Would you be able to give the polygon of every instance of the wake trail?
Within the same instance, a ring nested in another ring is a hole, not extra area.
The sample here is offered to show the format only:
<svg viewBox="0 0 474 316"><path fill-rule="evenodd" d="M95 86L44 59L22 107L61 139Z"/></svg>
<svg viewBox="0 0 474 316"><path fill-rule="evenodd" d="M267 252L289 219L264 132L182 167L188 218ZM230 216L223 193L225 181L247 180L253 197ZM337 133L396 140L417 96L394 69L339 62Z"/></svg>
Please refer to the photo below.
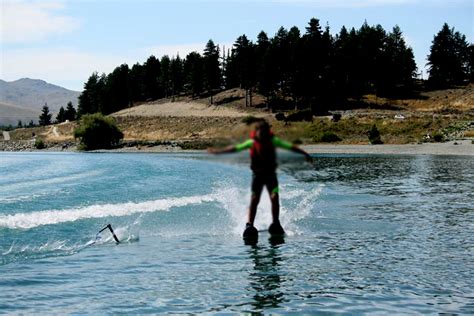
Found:
<svg viewBox="0 0 474 316"><path fill-rule="evenodd" d="M126 216L139 213L147 213L161 211L166 211L174 207L181 207L189 205L195 205L214 201L214 195L210 194L208 195L203 195L162 199L135 203L133 202L114 204L95 205L79 208L75 208L59 210L50 210L25 213L20 213L9 215L0 215L0 228L19 229L31 229L39 226L56 224L68 222L72 222L83 219L97 218Z"/></svg>

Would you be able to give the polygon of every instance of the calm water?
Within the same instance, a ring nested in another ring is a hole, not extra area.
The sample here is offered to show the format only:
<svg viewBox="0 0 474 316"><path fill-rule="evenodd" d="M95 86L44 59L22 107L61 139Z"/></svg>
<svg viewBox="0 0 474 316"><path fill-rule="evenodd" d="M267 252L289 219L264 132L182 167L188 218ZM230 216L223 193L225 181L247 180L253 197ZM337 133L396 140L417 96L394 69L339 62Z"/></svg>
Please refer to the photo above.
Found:
<svg viewBox="0 0 474 316"><path fill-rule="evenodd" d="M279 174L281 185L282 222L288 234L283 244L271 244L264 232L256 246L246 246L241 239L249 196L250 171L243 156L231 156L226 160L198 154L136 154L0 153L0 313L200 313L258 312L273 313L299 313L332 312L354 314L474 313L474 159L470 157L418 156L382 156L316 155L314 167L304 163L299 157L282 156ZM271 221L268 196L265 192L255 226L264 230ZM97 231L108 223L112 224L123 243L116 245L107 231L96 237Z"/></svg>

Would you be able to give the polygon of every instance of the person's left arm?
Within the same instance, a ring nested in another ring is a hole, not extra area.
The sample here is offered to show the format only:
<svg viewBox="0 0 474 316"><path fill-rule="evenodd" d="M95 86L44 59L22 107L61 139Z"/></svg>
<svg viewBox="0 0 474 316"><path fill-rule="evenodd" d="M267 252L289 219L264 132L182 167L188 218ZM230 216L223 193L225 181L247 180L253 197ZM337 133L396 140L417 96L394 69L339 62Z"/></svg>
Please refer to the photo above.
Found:
<svg viewBox="0 0 474 316"><path fill-rule="evenodd" d="M299 147L289 142L282 140L275 136L272 139L272 143L273 143L275 147L281 148L301 154L305 156L305 158L308 162L312 162L312 157L305 151Z"/></svg>

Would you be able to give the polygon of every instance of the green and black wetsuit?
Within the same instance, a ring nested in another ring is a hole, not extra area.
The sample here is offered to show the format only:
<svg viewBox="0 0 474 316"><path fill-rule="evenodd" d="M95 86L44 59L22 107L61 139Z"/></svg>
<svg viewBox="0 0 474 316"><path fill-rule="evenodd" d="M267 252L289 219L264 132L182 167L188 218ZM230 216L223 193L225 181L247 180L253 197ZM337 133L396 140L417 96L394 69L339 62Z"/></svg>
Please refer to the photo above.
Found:
<svg viewBox="0 0 474 316"><path fill-rule="evenodd" d="M252 194L255 195L260 196L261 192L265 185L271 194L279 192L278 182L276 174L276 169L277 165L276 158L276 148L281 148L291 150L293 146L291 143L282 140L275 136L271 135L271 138L266 142L257 141L254 137L242 143L235 146L237 152L239 152L250 148L251 162L251 168L253 172L252 185Z"/></svg>

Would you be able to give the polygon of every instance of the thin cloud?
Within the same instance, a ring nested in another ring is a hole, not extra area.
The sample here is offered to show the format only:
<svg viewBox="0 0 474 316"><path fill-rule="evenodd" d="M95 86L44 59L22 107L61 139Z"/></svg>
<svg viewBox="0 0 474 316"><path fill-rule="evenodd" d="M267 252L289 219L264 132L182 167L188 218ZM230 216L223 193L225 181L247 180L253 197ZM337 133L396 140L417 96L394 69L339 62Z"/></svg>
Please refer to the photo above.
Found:
<svg viewBox="0 0 474 316"><path fill-rule="evenodd" d="M362 8L367 7L386 6L399 5L417 2L412 0L353 0L355 1L349 0L271 0L271 2L288 5L300 5L316 7L325 8Z"/></svg>
<svg viewBox="0 0 474 316"><path fill-rule="evenodd" d="M17 43L32 42L40 41L51 36L65 34L75 30L81 25L78 19L65 15L61 12L64 8L64 4L60 2L15 1L2 1L0 5L1 11L1 21L0 26L1 42Z"/></svg>
<svg viewBox="0 0 474 316"><path fill-rule="evenodd" d="M132 62L121 56L116 56L104 54L95 54L68 48L52 48L48 49L17 49L4 52L0 64L0 77L5 80L9 81L18 79L23 77L38 78L51 82L81 82L73 86L68 86L67 88L78 90L82 89L82 85L93 72L108 73L121 64L127 62Z"/></svg>
<svg viewBox="0 0 474 316"><path fill-rule="evenodd" d="M471 0L451 0L449 1L443 0L376 0L262 0L259 2L270 2L288 5L300 5L327 8L355 8L378 7L390 6L413 5L436 6L443 6L466 5L472 5Z"/></svg>

